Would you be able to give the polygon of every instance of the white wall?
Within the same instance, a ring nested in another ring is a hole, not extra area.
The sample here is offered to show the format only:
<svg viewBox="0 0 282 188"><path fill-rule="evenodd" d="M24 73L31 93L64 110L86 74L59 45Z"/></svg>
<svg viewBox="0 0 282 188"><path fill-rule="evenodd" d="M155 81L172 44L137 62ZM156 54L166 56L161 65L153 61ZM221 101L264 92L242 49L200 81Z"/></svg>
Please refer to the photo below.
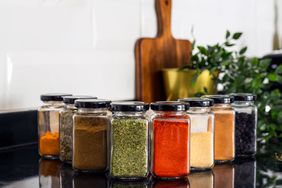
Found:
<svg viewBox="0 0 282 188"><path fill-rule="evenodd" d="M49 92L68 92L78 94L89 94L104 98L117 99L134 99L134 56L133 49L135 41L141 37L154 37L156 33L156 20L153 0L11 0L0 0L0 109L35 107L40 104L39 94ZM173 0L172 30L176 38L192 39L190 28L194 27L194 34L199 44L214 43L222 40L226 29L233 31L241 31L245 33L241 45L249 45L249 55L264 55L272 50L272 39L274 31L274 0ZM279 4L280 10L280 38L282 35L282 4L280 0Z"/></svg>

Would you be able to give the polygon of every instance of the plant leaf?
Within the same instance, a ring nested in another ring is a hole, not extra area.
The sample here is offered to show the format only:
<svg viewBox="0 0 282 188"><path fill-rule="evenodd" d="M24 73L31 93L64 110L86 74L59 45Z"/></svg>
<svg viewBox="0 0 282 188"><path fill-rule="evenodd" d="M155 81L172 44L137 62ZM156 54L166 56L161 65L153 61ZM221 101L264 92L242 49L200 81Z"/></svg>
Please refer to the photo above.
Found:
<svg viewBox="0 0 282 188"><path fill-rule="evenodd" d="M242 32L237 32L233 34L232 38L236 40L240 38L242 34Z"/></svg>
<svg viewBox="0 0 282 188"><path fill-rule="evenodd" d="M231 34L229 30L226 31L225 39L228 39L229 38Z"/></svg>
<svg viewBox="0 0 282 188"><path fill-rule="evenodd" d="M278 74L281 74L282 76L282 64L278 66L275 71L277 75Z"/></svg>
<svg viewBox="0 0 282 188"><path fill-rule="evenodd" d="M240 55L242 55L247 51L247 47L243 47L245 48L242 48L239 52Z"/></svg>
<svg viewBox="0 0 282 188"><path fill-rule="evenodd" d="M205 47L201 46L199 46L197 47L200 52L205 55L208 55L208 51Z"/></svg>
<svg viewBox="0 0 282 188"><path fill-rule="evenodd" d="M271 73L268 75L268 79L271 81L277 81L277 75L273 73Z"/></svg>
<svg viewBox="0 0 282 188"><path fill-rule="evenodd" d="M235 44L229 42L225 42L224 45L228 47L231 47L235 45Z"/></svg>

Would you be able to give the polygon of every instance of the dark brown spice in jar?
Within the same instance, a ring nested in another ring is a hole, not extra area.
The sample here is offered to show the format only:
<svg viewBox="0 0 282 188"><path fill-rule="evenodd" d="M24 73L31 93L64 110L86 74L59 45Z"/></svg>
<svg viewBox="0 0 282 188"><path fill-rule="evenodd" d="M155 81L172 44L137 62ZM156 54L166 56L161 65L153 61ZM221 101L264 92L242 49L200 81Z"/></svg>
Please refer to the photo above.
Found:
<svg viewBox="0 0 282 188"><path fill-rule="evenodd" d="M101 109L90 110L86 108L82 110L79 108L77 113L74 117L74 130L73 153L73 168L77 170L86 171L92 171L103 172L108 169L109 153L109 139L110 117L110 113L105 108Z"/></svg>

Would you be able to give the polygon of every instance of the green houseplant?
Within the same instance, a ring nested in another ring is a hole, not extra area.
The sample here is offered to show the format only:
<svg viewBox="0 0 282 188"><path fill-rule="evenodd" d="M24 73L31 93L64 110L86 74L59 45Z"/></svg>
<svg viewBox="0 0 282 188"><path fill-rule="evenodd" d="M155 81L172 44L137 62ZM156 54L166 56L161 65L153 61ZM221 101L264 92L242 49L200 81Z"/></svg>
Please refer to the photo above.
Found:
<svg viewBox="0 0 282 188"><path fill-rule="evenodd" d="M193 80L195 84L199 75L205 70L209 70L215 84L221 86L220 93L245 92L257 94L257 102L259 118L258 123L258 139L259 143L264 144L274 140L282 139L282 97L281 93L278 89L274 90L270 89L271 84L274 82L282 83L282 64L274 70L269 71L268 68L270 64L270 60L266 59L261 59L254 57L249 59L245 54L247 47L244 47L240 49L236 49L236 45L242 34L241 32L231 33L227 31L225 36L225 40L222 44L218 43L214 45L200 46L196 46L195 41L193 44L193 52L191 60L191 65L187 65L181 68L181 70L188 69L192 69L196 71ZM196 95L201 95L209 92L205 87L202 92L197 93Z"/></svg>

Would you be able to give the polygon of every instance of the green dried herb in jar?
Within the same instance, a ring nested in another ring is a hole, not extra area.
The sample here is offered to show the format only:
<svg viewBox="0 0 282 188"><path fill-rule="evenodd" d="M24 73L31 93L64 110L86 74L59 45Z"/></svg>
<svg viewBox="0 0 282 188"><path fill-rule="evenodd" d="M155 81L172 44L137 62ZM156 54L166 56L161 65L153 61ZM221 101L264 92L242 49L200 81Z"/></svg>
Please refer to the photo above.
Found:
<svg viewBox="0 0 282 188"><path fill-rule="evenodd" d="M112 104L112 109L113 113L112 124L111 139L112 143L111 156L111 176L115 178L126 179L133 179L146 178L148 174L149 159L149 141L148 120L146 119L144 114L149 107L147 104L140 102L125 102L123 103L116 103Z"/></svg>
<svg viewBox="0 0 282 188"><path fill-rule="evenodd" d="M89 172L104 172L108 170L109 162L109 139L110 123L111 113L108 109L111 101L106 100L90 99L80 99L75 101L75 106L79 109L76 113L73 118L74 123L73 142L73 159L72 164L74 169L78 171Z"/></svg>
<svg viewBox="0 0 282 188"><path fill-rule="evenodd" d="M77 110L77 109L74 105L75 100L80 99L95 99L98 97L84 96L65 96L67 97L63 97L64 104L64 109L60 111L60 124L59 128L60 148L60 152L59 157L62 162L71 163L72 159L72 155L73 135L73 116Z"/></svg>

